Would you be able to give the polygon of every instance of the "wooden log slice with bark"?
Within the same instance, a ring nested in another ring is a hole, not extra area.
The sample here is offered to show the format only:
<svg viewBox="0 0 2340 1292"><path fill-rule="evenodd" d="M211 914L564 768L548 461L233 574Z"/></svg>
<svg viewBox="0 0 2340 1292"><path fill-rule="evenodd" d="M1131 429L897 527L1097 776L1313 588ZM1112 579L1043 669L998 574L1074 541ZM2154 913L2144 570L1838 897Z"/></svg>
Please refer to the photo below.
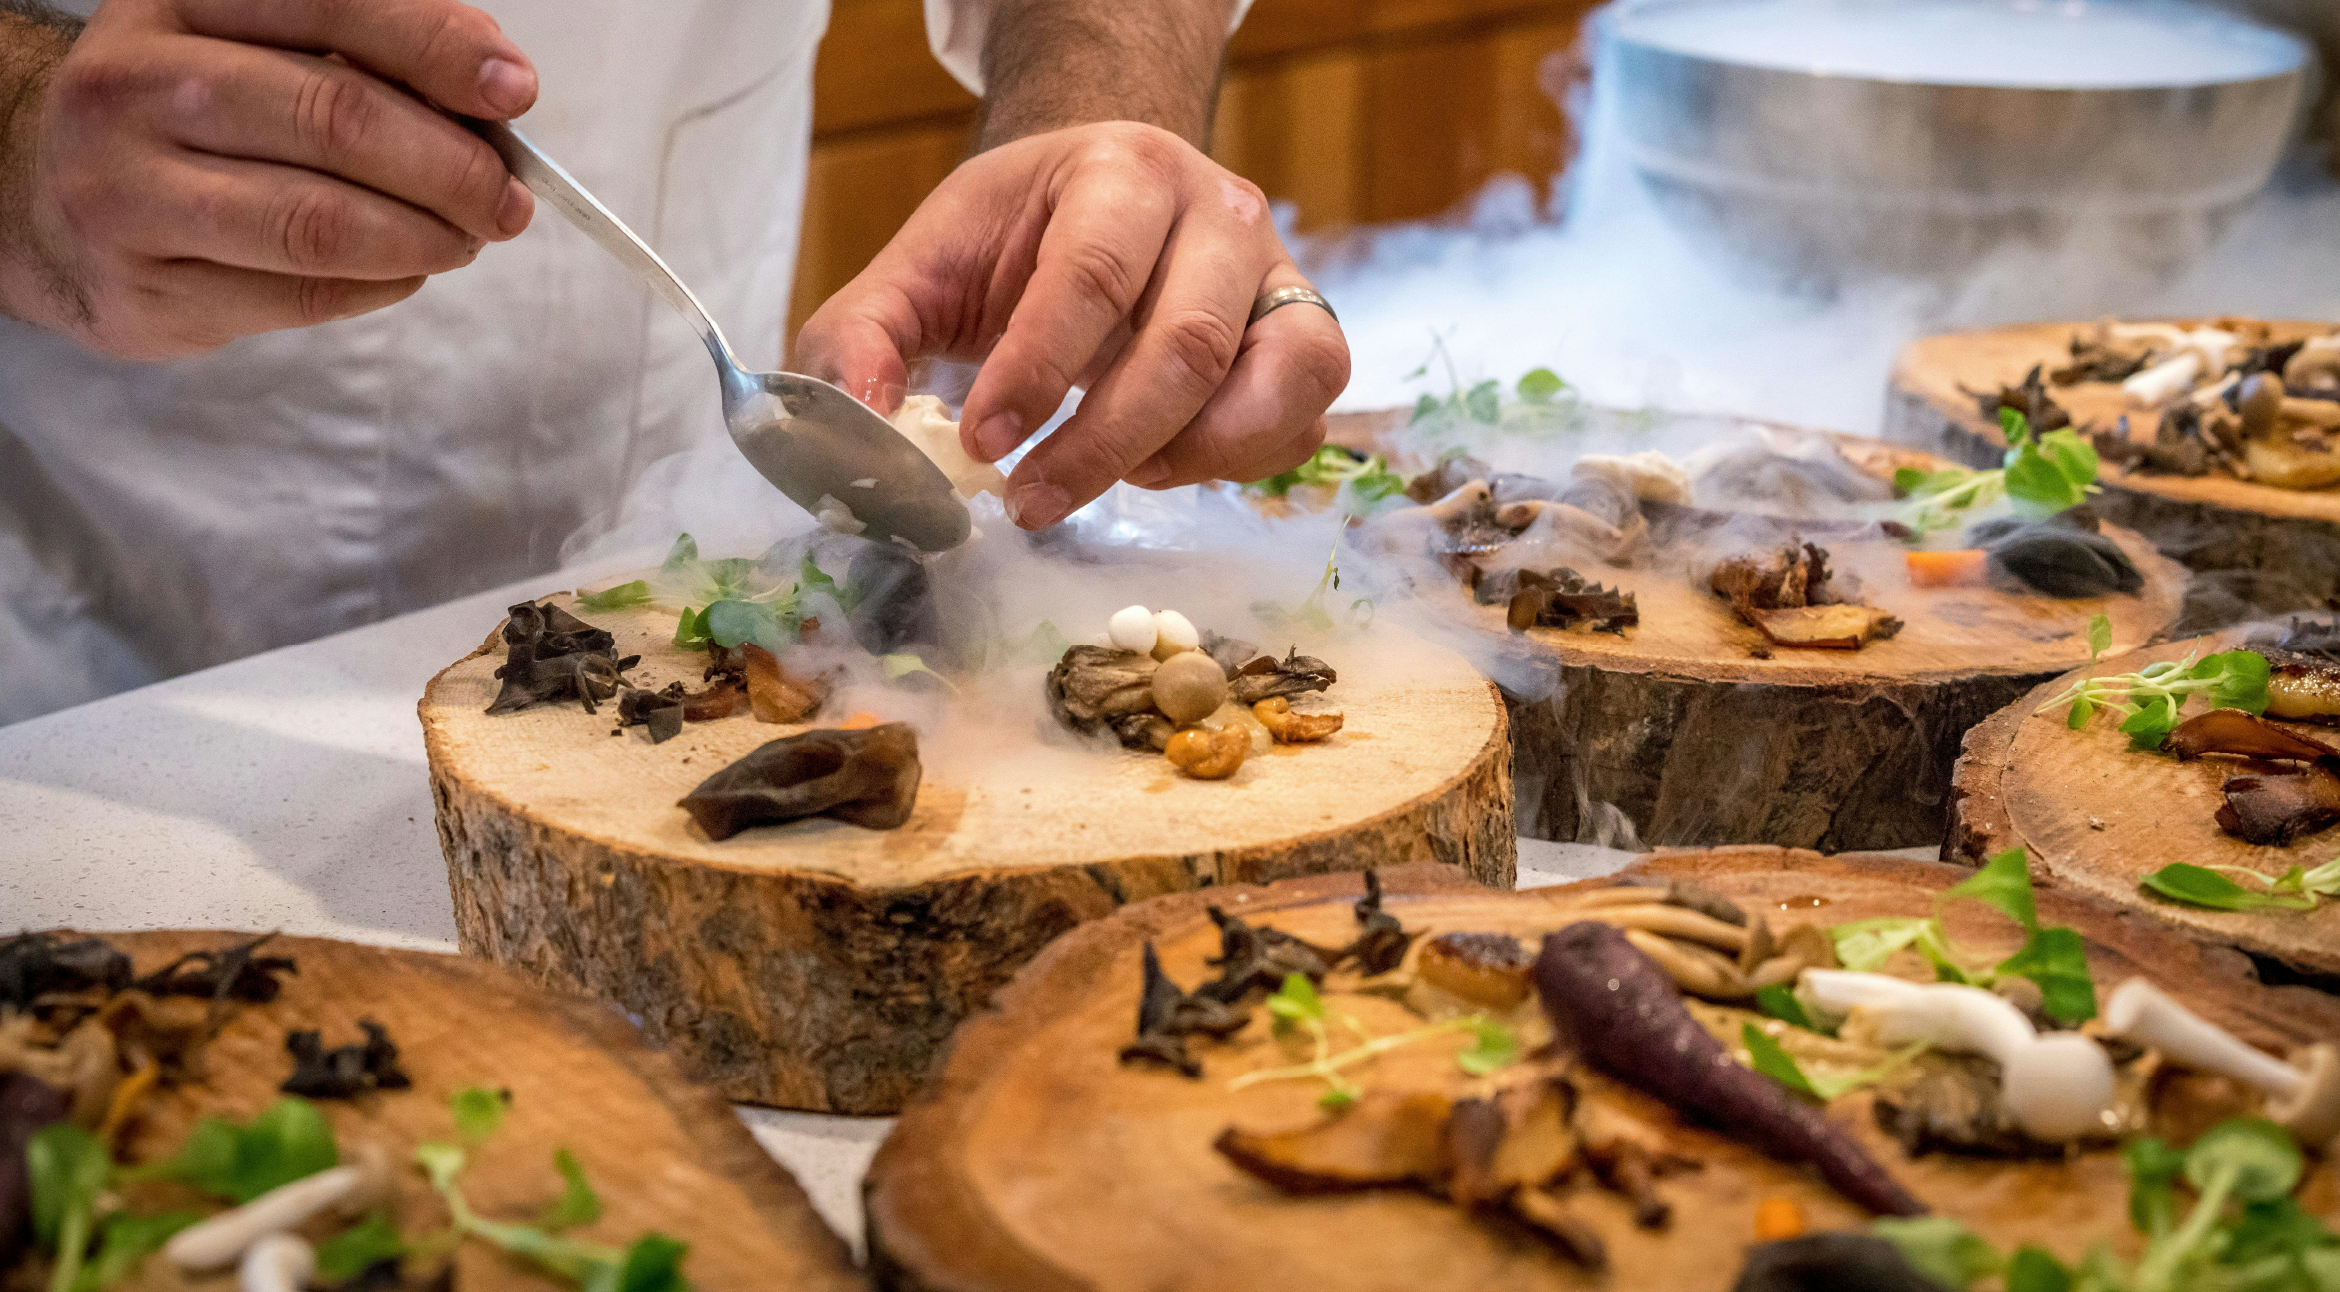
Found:
<svg viewBox="0 0 2340 1292"><path fill-rule="evenodd" d="M2246 868L2274 879L2294 864L2315 865L2330 858L2336 836L2331 830L2308 835L2288 847L2253 845L2222 831L2215 821L2223 781L2246 768L2238 760L2214 756L2183 764L2171 755L2133 751L2114 714L2099 711L2082 731L2068 729L2066 706L2035 712L2086 672L2129 672L2159 661L2239 646L2245 633L2233 631L2156 648L2043 684L1970 731L1955 775L1951 817L1942 856L1972 866L2001 850L2022 845L2041 881L2095 895L2210 939L2340 983L2340 902L2324 901L2316 911L2219 912L2160 901L2138 887L2143 876L2173 862ZM2330 731L2303 724L2296 729L2328 742ZM2187 718L2206 710L2198 699L2180 713Z"/></svg>
<svg viewBox="0 0 2340 1292"><path fill-rule="evenodd" d="M1401 1188L1293 1197L1241 1171L1211 1147L1226 1126L1268 1132L1317 1122L1318 1083L1280 1080L1229 1091L1231 1075L1290 1060L1259 1009L1247 1030L1222 1043L1194 1038L1203 1077L1115 1061L1131 1037L1148 941L1171 978L1189 987L1206 978L1219 942L1205 903L1307 938L1337 942L1353 933L1357 879L1328 877L1151 901L1079 930L1050 947L964 1029L949 1061L878 1152L867 1185L871 1271L881 1286L906 1292L1039 1292L1184 1287L1223 1289L1639 1289L1722 1292L1738 1277L1763 1198L1793 1199L1815 1231L1865 1228L1869 1217L1805 1170L1780 1163L1579 1066L1571 1075L1588 1097L1624 1106L1704 1167L1661 1181L1673 1218L1662 1231L1636 1227L1622 1198L1579 1188L1568 1202L1607 1246L1608 1272L1591 1274L1525 1231L1478 1219L1447 1202ZM1936 1153L1912 1159L1874 1124L1866 1091L1833 1100L1826 1113L1919 1198L2006 1250L2028 1241L2072 1260L2098 1238L2132 1241L2120 1154L2100 1148L2071 1159L2009 1160ZM2040 921L2078 929L2100 985L2143 974L2251 1043L2276 1048L2340 1033L2340 1001L2305 988L2262 986L2235 952L2201 945L2151 920L2072 892L2039 891ZM1928 913L1935 893L1971 873L1938 863L1760 848L1658 853L1625 872L1624 881L1693 880L1784 927ZM1430 869L1383 872L1387 909L1410 931L1508 931L1528 943L1576 918L1564 905L1599 882L1504 895L1471 890ZM1369 1090L1453 1089L1455 1045L1394 1049L1349 1072ZM1945 917L1954 941L1977 950L2012 951L2013 924L1973 903L1954 903ZM2340 1213L2340 1176L2326 1163L2302 1200L2321 1214ZM1409 1025L1378 1013L1364 1020L1377 1031ZM1341 1006L1364 1011L1376 998L1347 994Z"/></svg>
<svg viewBox="0 0 2340 1292"><path fill-rule="evenodd" d="M1641 623L1621 636L1537 628L1524 635L1558 664L1558 683L1547 696L1509 696L1521 835L1629 847L1762 843L1834 851L1929 846L1940 838L1952 768L1965 730L2037 684L2087 660L2087 621L2100 611L2111 619L2115 652L2157 640L2177 617L2186 574L2133 532L2107 530L2146 579L2141 594L2065 600L1982 587L1912 589L1899 542L1819 540L1836 570L1859 578L1866 601L1904 620L1898 635L1848 651L1772 647L1705 586L1661 569L1586 568L1585 577L1635 592ZM1853 464L1887 479L1902 466L1940 469L1938 458L1859 437L1834 436ZM1403 416L1384 413L1334 419L1333 438L1362 448L1381 441ZM1507 634L1503 606L1475 606L1457 587L1454 613L1498 636ZM1759 423L1709 418L1718 437Z"/></svg>
<svg viewBox="0 0 2340 1292"><path fill-rule="evenodd" d="M1253 756L1230 781L1190 781L1157 755L1042 745L1029 731L1002 732L998 747L928 747L913 816L888 832L817 818L711 840L676 803L706 777L766 742L807 728L758 722L746 713L694 724L661 745L568 702L488 717L502 643L494 638L434 679L419 706L462 947L555 986L611 999L733 1099L826 1112L889 1114L911 1095L959 1022L1048 941L1129 901L1208 886L1417 861L1443 861L1481 883L1509 888L1515 868L1507 722L1495 689L1459 656L1426 644L1397 661L1378 657L1369 635L1331 661L1341 676L1324 703L1345 713L1347 726L1330 740ZM698 688L706 656L673 647L675 615L641 607L583 616L643 660L628 676L652 690L678 679Z"/></svg>
<svg viewBox="0 0 2340 1292"><path fill-rule="evenodd" d="M175 1155L198 1120L213 1115L244 1123L276 1101L294 1064L286 1049L287 1030L318 1030L325 1047L362 1043L361 1018L387 1027L412 1088L318 1101L343 1149L366 1142L384 1149L395 1180L390 1216L409 1239L443 1232L449 1211L415 1163L414 1148L424 1142L457 1142L448 1097L466 1086L510 1091L509 1111L495 1134L473 1151L460 1182L473 1209L491 1219L531 1220L563 1192L553 1161L556 1149L570 1149L603 1203L602 1217L572 1236L617 1248L652 1230L689 1243L682 1271L697 1287L841 1290L865 1286L844 1243L821 1221L797 1183L762 1150L718 1092L690 1080L670 1055L651 1049L618 1012L600 1003L546 991L501 968L468 958L281 936L262 952L298 961L274 1002L240 1005L201 1055L202 1080L158 1089L127 1128L124 1160L142 1164ZM547 1290L570 1286L474 1239L456 1249L454 1287ZM97 934L131 956L139 973L155 970L183 952L226 948L251 936L221 932L165 931ZM196 1279L154 1256L124 1288L233 1288L234 1272Z"/></svg>
<svg viewBox="0 0 2340 1292"><path fill-rule="evenodd" d="M2199 574L2177 631L2199 631L2254 618L2324 607L2340 593L2340 489L2294 490L2243 481L2219 471L2200 477L2124 471L2107 461L2099 473L2103 491L2092 504L2105 519L2143 534L2163 553ZM2070 361L2069 341L2090 324L2048 322L1934 336L1914 342L1899 355L1891 375L1883 437L1973 466L1994 467L2001 463L2005 440L1995 418L1985 418L1971 392L2019 384L2035 364L2051 370ZM2159 411L2128 407L2118 385L2094 382L2051 388L2051 395L2069 411L2075 426L2112 430L2122 415L2129 416L2131 438L2151 442L2159 423ZM2277 343L2330 332L2331 323L2271 322Z"/></svg>

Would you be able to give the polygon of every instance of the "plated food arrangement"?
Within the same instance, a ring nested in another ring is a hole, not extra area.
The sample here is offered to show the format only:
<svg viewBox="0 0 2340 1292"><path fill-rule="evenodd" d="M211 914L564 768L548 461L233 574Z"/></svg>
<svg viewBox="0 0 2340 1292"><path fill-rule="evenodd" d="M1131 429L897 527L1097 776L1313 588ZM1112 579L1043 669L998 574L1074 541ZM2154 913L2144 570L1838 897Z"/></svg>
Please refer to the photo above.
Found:
<svg viewBox="0 0 2340 1292"><path fill-rule="evenodd" d="M2116 651L2150 642L2176 620L2186 575L2135 534L2101 521L2091 509L2094 454L2067 433L2046 435L1996 470L1977 471L1871 440L1727 418L1667 417L1661 430L1634 431L1634 415L1595 411L1587 429L1524 442L1481 424L1441 447L1404 414L1335 419L1334 435L1357 457L1386 453L1404 496L1378 504L1354 540L1406 571L1413 591L1450 622L1506 639L1556 670L1537 692L1510 695L1522 831L1540 837L1633 846L1761 842L1836 850L1936 843L1960 735L1984 715L2090 656L2086 624L2103 614ZM1590 436L1672 447L1623 453L1579 452ZM1548 462L1533 473L1493 468L1480 453Z"/></svg>
<svg viewBox="0 0 2340 1292"><path fill-rule="evenodd" d="M2340 1186L2324 1153L2340 1123L2340 1003L2312 990L2261 985L2242 960L2085 896L2030 887L2019 855L1969 868L1760 848L1653 857L1614 880L1496 895L1418 869L1163 898L1074 931L1033 962L965 1032L947 1065L880 1151L868 1186L872 1272L893 1288L1345 1287L1660 1287L1685 1289L2292 1286L2247 1281L2333 1271Z"/></svg>
<svg viewBox="0 0 2340 1292"><path fill-rule="evenodd" d="M611 1010L550 994L480 961L312 939L204 932L34 933L0 940L0 1286L56 1292L177 1288L301 1289L565 1288L679 1292L688 1287L774 1286L840 1290L861 1285L848 1252L714 1092L695 1085Z"/></svg>
<svg viewBox="0 0 2340 1292"><path fill-rule="evenodd" d="M2165 553L2213 579L2199 581L2189 600L2185 629L2211 628L2256 617L2322 608L2340 587L2340 406L2340 329L2331 323L2215 318L2027 325L1925 338L1905 349L1894 368L1885 437L1971 464L1995 460L2004 447L1999 410L2016 408L2039 427L2069 426L2088 438L2102 457L2104 492L2096 505L2106 519L2144 534Z"/></svg>
<svg viewBox="0 0 2340 1292"><path fill-rule="evenodd" d="M434 678L420 705L463 946L550 983L613 999L733 1098L823 1111L888 1113L908 1097L959 1021L1052 937L1127 902L1207 885L1419 860L1453 863L1483 882L1509 885L1513 863L1506 718L1493 688L1459 655L1386 629L1321 646L1296 628L1270 648L1169 609L1133 605L1043 633L946 658L929 630L941 612L923 566L887 546L829 534L747 559L703 559L684 542L658 572L516 606L480 649ZM1142 569L1113 586L1141 592Z"/></svg>
<svg viewBox="0 0 2340 1292"><path fill-rule="evenodd" d="M2340 661L2340 631L2328 617L2301 618L2153 647L2045 684L1973 730L1956 773L1952 828L1944 847L1944 859L1972 862L2004 848L2025 847L2041 872L2058 884L2131 906L2202 937L2235 945L2262 959L2271 974L2304 973L2328 985L2340 971L2340 870L2332 863L2333 825L2340 822Z"/></svg>

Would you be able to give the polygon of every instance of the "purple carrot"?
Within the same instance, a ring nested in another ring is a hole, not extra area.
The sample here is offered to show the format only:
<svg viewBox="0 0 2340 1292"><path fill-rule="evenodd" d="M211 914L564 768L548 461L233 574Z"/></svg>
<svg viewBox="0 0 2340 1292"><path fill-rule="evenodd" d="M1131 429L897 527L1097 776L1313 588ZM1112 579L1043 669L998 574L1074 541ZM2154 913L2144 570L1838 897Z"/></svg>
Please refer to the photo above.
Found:
<svg viewBox="0 0 2340 1292"><path fill-rule="evenodd" d="M1592 1065L1783 1160L1813 1163L1828 1182L1850 1200L1873 1211L1894 1216L1924 1215L1928 1208L1899 1185L1850 1136L1776 1082L1737 1063L1688 1012L1673 981L1611 925L1584 920L1545 937L1533 972L1542 1002L1557 1031Z"/></svg>

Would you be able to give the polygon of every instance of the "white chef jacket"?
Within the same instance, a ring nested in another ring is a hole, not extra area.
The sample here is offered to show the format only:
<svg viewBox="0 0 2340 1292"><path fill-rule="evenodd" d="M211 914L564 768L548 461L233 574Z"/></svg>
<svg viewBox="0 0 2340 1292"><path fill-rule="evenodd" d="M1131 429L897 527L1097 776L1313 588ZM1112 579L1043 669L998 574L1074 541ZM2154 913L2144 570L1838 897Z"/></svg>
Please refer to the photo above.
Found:
<svg viewBox="0 0 2340 1292"><path fill-rule="evenodd" d="M60 336L0 318L0 724L274 646L296 642L553 568L565 538L616 508L627 486L650 461L724 433L715 378L694 332L541 201L532 228L388 310L315 328L250 337L198 358L146 365L103 358ZM520 126L654 245L697 293L750 367L777 364L788 301L809 145L812 60L829 12L824 0L481 0L538 68L542 94ZM936 55L973 90L992 0L925 0Z"/></svg>

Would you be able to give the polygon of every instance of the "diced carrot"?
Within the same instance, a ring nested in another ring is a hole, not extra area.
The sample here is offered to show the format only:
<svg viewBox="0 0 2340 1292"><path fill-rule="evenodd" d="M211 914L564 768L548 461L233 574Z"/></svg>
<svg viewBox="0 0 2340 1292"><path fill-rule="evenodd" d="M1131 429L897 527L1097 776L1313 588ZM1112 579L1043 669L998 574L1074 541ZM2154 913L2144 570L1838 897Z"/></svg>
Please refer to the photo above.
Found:
<svg viewBox="0 0 2340 1292"><path fill-rule="evenodd" d="M1987 569L1988 553L1983 549L1944 550L1913 550L1905 553L1909 578L1912 586L1927 587L1968 586L1982 583Z"/></svg>
<svg viewBox="0 0 2340 1292"><path fill-rule="evenodd" d="M872 728L882 723L882 719L871 711L857 711L838 724L840 730L854 730Z"/></svg>
<svg viewBox="0 0 2340 1292"><path fill-rule="evenodd" d="M1791 1198L1783 1196L1767 1196L1760 1200L1755 1214L1754 1235L1756 1243L1764 1243L1801 1237L1806 1231L1806 1219L1800 1206Z"/></svg>

